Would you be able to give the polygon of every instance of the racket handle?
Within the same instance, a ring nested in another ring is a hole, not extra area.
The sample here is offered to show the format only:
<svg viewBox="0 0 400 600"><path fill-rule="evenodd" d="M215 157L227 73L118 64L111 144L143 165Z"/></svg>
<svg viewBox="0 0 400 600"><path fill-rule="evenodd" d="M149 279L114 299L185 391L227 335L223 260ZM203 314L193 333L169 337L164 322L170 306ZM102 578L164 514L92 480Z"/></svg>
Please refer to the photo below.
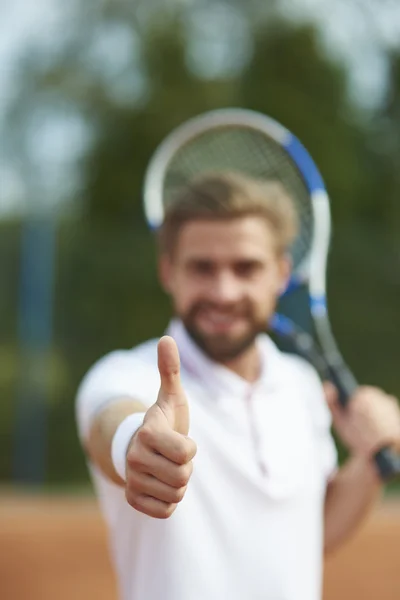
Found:
<svg viewBox="0 0 400 600"><path fill-rule="evenodd" d="M380 450L375 454L374 459L377 468L382 481L386 483L391 481L396 478L400 475L400 455L396 454L390 447L385 447Z"/></svg>

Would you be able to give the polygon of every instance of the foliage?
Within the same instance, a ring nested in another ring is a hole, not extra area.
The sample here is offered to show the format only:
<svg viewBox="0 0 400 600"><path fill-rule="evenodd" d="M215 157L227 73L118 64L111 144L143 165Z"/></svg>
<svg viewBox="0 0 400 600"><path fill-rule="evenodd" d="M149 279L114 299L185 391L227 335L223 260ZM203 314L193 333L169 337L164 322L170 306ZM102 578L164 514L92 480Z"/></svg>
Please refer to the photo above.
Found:
<svg viewBox="0 0 400 600"><path fill-rule="evenodd" d="M162 332L169 319L169 303L157 284L154 243L144 224L141 206L141 193L144 172L151 153L169 130L189 117L214 107L244 106L268 113L296 133L319 163L332 197L335 228L329 275L329 298L334 328L343 351L361 381L379 384L400 395L397 333L400 329L399 304L400 291L399 242L400 214L397 199L400 189L398 170L400 129L399 100L399 57L392 57L392 83L385 106L368 121L349 98L346 69L329 57L320 43L317 30L309 25L295 26L271 17L251 20L254 53L237 75L201 79L188 67L185 22L178 10L167 18L148 19L141 29L129 10L124 24L139 41L123 76L128 79L140 71L146 83L141 97L127 102L111 92L112 84L84 58L97 28L115 26L116 15L109 9L77 27L69 47L44 68L29 71L29 88L10 116L16 133L24 125L31 97L61 100L82 113L93 133L93 142L82 163L83 191L75 213L59 222L53 348L50 362L48 466L48 481L78 482L87 478L74 423L74 398L80 379L97 358L117 347L130 347ZM6 480L11 474L12 436L18 380L23 377L17 347L18 271L20 223L2 223L0 239L0 309L1 315L0 374L1 411L0 428L0 478Z"/></svg>

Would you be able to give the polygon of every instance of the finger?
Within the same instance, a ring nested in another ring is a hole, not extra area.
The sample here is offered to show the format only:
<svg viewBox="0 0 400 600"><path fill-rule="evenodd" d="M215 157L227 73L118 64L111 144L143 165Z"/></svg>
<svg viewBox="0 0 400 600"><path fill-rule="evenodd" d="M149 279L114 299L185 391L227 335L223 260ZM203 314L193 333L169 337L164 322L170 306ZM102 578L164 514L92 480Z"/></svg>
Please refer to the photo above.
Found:
<svg viewBox="0 0 400 600"><path fill-rule="evenodd" d="M178 464L184 464L192 460L196 453L197 449L196 445L194 441L171 429L157 429L147 426L145 422L138 432L138 440L146 447L151 449L171 461Z"/></svg>
<svg viewBox="0 0 400 600"><path fill-rule="evenodd" d="M185 394L181 386L180 375L180 364L178 348L172 337L165 336L159 341L158 348L158 365L161 382L160 389L156 403L160 407L167 419L171 427L176 431L187 436L189 431L189 408Z"/></svg>
<svg viewBox="0 0 400 600"><path fill-rule="evenodd" d="M399 407L399 401L397 397L393 395L388 395L387 397L389 401L390 401L393 406L398 407Z"/></svg>
<svg viewBox="0 0 400 600"><path fill-rule="evenodd" d="M187 488L187 486L183 486L179 488L168 485L151 475L144 473L133 472L130 475L127 485L133 494L150 496L167 503L179 503L183 498Z"/></svg>
<svg viewBox="0 0 400 600"><path fill-rule="evenodd" d="M339 400L339 393L335 385L329 381L325 381L323 384L324 392L327 405L331 414L332 422L334 428L340 427L345 417L345 412Z"/></svg>
<svg viewBox="0 0 400 600"><path fill-rule="evenodd" d="M326 401L330 410L334 410L339 404L339 396L337 388L329 381L324 381L323 385L325 396Z"/></svg>
<svg viewBox="0 0 400 600"><path fill-rule="evenodd" d="M129 504L135 509L153 518L165 519L171 516L176 507L176 504L167 503L150 496L133 494L128 490L126 490L126 498Z"/></svg>
<svg viewBox="0 0 400 600"><path fill-rule="evenodd" d="M180 362L178 349L176 344L172 337L168 336L163 336L158 343L158 365L161 381L161 391L167 396L173 396L181 393L180 372Z"/></svg>
<svg viewBox="0 0 400 600"><path fill-rule="evenodd" d="M152 475L161 481L167 484L178 488L186 486L190 478L193 468L192 461L184 465L179 465L154 452L147 449L142 449L140 453L128 453L127 460L128 469L127 476L128 481L131 472L137 472L146 473Z"/></svg>

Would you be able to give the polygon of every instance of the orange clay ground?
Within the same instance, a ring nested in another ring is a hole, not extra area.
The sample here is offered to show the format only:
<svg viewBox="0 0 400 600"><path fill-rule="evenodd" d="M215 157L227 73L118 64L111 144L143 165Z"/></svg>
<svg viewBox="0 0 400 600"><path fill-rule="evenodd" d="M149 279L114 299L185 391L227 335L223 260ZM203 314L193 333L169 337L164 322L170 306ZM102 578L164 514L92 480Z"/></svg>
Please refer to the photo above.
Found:
<svg viewBox="0 0 400 600"><path fill-rule="evenodd" d="M48 498L0 494L0 600L116 600L115 584L109 562L105 530L97 508L92 499L77 497L54 497ZM400 600L400 501L385 504L368 522L352 541L327 562L325 573L325 591L324 600Z"/></svg>

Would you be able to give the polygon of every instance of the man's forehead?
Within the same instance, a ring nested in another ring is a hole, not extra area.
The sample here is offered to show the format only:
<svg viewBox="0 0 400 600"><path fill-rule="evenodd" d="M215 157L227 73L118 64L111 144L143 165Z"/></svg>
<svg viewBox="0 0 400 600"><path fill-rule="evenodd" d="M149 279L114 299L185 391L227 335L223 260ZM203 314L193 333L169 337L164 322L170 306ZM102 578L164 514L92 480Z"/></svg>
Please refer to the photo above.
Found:
<svg viewBox="0 0 400 600"><path fill-rule="evenodd" d="M274 237L265 221L253 216L249 217L227 220L201 220L191 221L183 225L178 238L177 250L186 254L210 254L218 255L233 254L237 255L257 253L263 253L274 246Z"/></svg>

